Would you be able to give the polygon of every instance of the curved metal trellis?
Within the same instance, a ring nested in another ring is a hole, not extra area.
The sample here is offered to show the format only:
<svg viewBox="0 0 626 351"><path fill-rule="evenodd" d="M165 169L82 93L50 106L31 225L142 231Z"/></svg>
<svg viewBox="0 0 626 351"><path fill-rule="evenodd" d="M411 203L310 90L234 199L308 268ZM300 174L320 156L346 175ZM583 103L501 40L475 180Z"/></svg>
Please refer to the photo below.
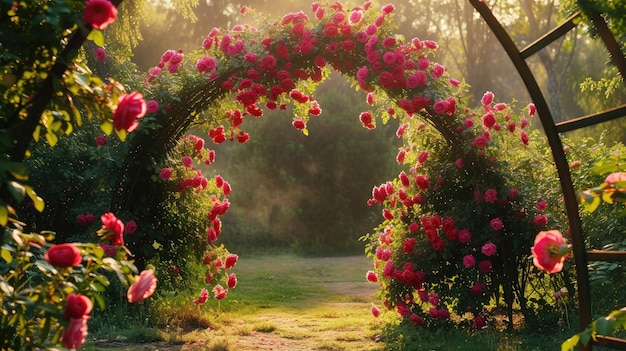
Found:
<svg viewBox="0 0 626 351"><path fill-rule="evenodd" d="M574 188L572 178L559 133L575 130L626 116L626 103L604 111L558 123L554 122L551 111L526 60L531 56L575 28L579 21L580 12L573 15L564 22L525 48L519 49L485 3L480 0L469 0L473 7L477 10L499 40L521 77L536 108L550 146L561 184L569 226L576 269L579 311L579 330L583 330L592 322L591 309L591 295L587 265L589 261L626 261L626 251L586 250L576 192ZM626 57L600 13L586 13L608 50L613 62L618 69L623 80L626 74ZM597 336L596 340L591 340L588 346L580 346L580 350L592 350L593 344L626 351L626 340L604 336Z"/></svg>

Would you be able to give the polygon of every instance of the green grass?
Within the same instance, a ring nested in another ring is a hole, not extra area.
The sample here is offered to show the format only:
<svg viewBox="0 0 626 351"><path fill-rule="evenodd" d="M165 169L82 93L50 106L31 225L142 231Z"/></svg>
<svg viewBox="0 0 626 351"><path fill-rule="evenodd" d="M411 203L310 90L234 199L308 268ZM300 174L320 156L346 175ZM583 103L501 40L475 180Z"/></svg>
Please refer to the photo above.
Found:
<svg viewBox="0 0 626 351"><path fill-rule="evenodd" d="M229 292L228 297L220 302L211 299L204 306L195 306L192 302L197 291L163 294L152 302L153 312L149 315L146 306L130 312L119 308L109 312L115 319L94 318L94 328L90 327L89 341L82 350L91 351L122 351L138 349L132 345L115 346L115 342L138 343L161 341L152 348L143 344L139 347L144 350L158 349L162 351L179 350L227 351L256 349L255 342L272 340L287 345L282 350L288 350L291 345L308 345L306 350L357 350L361 351L406 350L521 351L560 350L560 344L575 332L570 330L541 334L523 330L505 332L490 328L470 334L456 330L432 332L413 328L404 332L395 328L393 333L383 333L384 322L397 320L397 313L389 312L377 320L370 315L369 307L372 302L382 306L375 296L375 287L365 281L365 272L371 268L371 262L364 257L330 258L303 258L291 255L274 255L270 256L241 257L232 271L237 274L239 284ZM149 320L158 328L148 328L137 322ZM95 344L94 340L111 340L114 347L101 342ZM380 335L386 339L384 343L371 340ZM250 349L242 346L243 341L250 342Z"/></svg>

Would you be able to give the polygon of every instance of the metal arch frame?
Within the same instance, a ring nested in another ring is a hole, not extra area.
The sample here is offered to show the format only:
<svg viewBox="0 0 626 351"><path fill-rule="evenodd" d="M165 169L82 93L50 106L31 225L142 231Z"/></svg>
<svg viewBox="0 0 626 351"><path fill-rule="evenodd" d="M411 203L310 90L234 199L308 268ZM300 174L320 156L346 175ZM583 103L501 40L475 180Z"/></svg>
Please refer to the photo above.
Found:
<svg viewBox="0 0 626 351"><path fill-rule="evenodd" d="M526 48L519 50L508 33L496 18L486 4L481 0L469 0L472 5L480 14L497 38L519 73L537 110L538 115L549 143L560 180L571 237L573 254L576 265L576 271L579 307L579 331L584 330L591 322L591 296L587 264L589 260L626 260L626 252L614 253L600 252L596 250L586 251L581 219L579 214L577 197L570 171L559 133L585 127L602 122L626 116L626 104L606 111L555 124L551 112L535 78L528 65L526 59L568 32L576 26L581 13L578 12L570 17L562 24L535 41ZM591 20L598 30L614 62L623 77L626 65L626 58L599 14L592 14ZM617 349L626 350L626 340L599 336L595 343ZM591 350L593 342L589 342L588 346L581 346L579 350Z"/></svg>

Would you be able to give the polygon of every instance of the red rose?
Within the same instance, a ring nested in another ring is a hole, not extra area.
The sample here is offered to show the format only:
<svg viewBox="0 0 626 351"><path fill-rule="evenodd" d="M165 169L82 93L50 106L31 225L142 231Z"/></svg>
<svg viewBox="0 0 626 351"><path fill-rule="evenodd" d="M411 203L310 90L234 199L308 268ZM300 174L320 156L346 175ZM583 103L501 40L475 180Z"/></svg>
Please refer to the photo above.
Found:
<svg viewBox="0 0 626 351"><path fill-rule="evenodd" d="M118 12L115 6L108 0L87 0L85 3L85 8L83 12L82 18L85 23L90 24L93 28L102 30L114 22Z"/></svg>
<svg viewBox="0 0 626 351"><path fill-rule="evenodd" d="M238 258L238 255L234 254L230 254L226 257L225 264L225 269L229 269L235 266L237 262Z"/></svg>
<svg viewBox="0 0 626 351"><path fill-rule="evenodd" d="M137 280L130 287L127 293L127 298L130 303L139 302L144 300L152 295L156 289L157 284L157 280L154 274L154 270L143 270Z"/></svg>
<svg viewBox="0 0 626 351"><path fill-rule="evenodd" d="M487 260L486 260L479 262L479 268L482 272L486 273L490 273L493 269L493 267L491 261Z"/></svg>
<svg viewBox="0 0 626 351"><path fill-rule="evenodd" d="M65 243L63 244L53 245L44 255L44 259L51 264L58 267L69 267L78 265L82 261L82 257L79 250L73 245L69 243Z"/></svg>
<svg viewBox="0 0 626 351"><path fill-rule="evenodd" d="M66 348L71 349L78 349L84 342L88 333L87 322L90 317L88 316L84 316L80 318L72 318L69 326L65 328L61 337L61 342Z"/></svg>
<svg viewBox="0 0 626 351"><path fill-rule="evenodd" d="M237 283L237 279L235 273L230 273L232 274L228 275L227 284L228 288L231 289L236 287Z"/></svg>
<svg viewBox="0 0 626 351"><path fill-rule="evenodd" d="M147 105L141 93L137 92L131 92L133 93L123 95L119 97L118 104L113 116L113 123L116 130L125 130L128 132L132 132L137 128L139 124L135 119L143 118L147 111Z"/></svg>
<svg viewBox="0 0 626 351"><path fill-rule="evenodd" d="M67 297L65 306L65 310L64 315L66 318L77 319L81 318L91 312L93 305L90 299L86 296L80 294L70 293Z"/></svg>
<svg viewBox="0 0 626 351"><path fill-rule="evenodd" d="M486 322L484 318L485 317L477 316L473 319L472 324L473 328L478 329L480 329L486 325Z"/></svg>

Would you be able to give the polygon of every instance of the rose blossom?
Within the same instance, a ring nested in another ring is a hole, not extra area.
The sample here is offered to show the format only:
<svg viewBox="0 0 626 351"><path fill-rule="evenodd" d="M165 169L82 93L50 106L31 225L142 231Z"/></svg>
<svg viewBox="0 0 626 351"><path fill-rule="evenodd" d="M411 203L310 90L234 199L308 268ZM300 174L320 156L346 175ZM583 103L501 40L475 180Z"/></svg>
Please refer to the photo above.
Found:
<svg viewBox="0 0 626 351"><path fill-rule="evenodd" d="M82 18L84 22L92 26L93 28L102 30L107 28L108 25L114 22L118 12L115 6L108 0L87 0L85 3L85 8L82 14Z"/></svg>
<svg viewBox="0 0 626 351"><path fill-rule="evenodd" d="M158 102L154 100L149 100L146 105L147 111L149 113L154 113L158 111L159 109L159 104Z"/></svg>
<svg viewBox="0 0 626 351"><path fill-rule="evenodd" d="M230 253L232 254L228 254L225 261L225 269L229 269L235 266L237 262L238 258L238 255L234 254Z"/></svg>
<svg viewBox="0 0 626 351"><path fill-rule="evenodd" d="M216 300L220 300L224 299L227 295L228 294L228 290L223 288L222 286L218 284L213 288L214 297Z"/></svg>
<svg viewBox="0 0 626 351"><path fill-rule="evenodd" d="M626 181L626 172L615 172L608 175L605 180L605 183L610 184L608 185L618 182L622 182Z"/></svg>
<svg viewBox="0 0 626 351"><path fill-rule="evenodd" d="M78 265L82 261L82 257L79 250L73 245L69 243L64 243L51 246L44 255L44 259L52 265L58 267L70 267Z"/></svg>
<svg viewBox="0 0 626 351"><path fill-rule="evenodd" d="M484 317L480 316L476 316L472 321L472 327L475 329L479 329L483 328L486 324Z"/></svg>
<svg viewBox="0 0 626 351"><path fill-rule="evenodd" d="M370 311L375 318L379 317L380 313L380 309L373 304L372 304L370 308Z"/></svg>
<svg viewBox="0 0 626 351"><path fill-rule="evenodd" d="M466 268L470 268L474 266L475 264L475 259L473 255L465 255L463 259L463 263L465 267Z"/></svg>
<svg viewBox="0 0 626 351"><path fill-rule="evenodd" d="M107 144L107 140L105 136L103 135L98 135L100 136L96 137L96 145L99 146L103 146Z"/></svg>
<svg viewBox="0 0 626 351"><path fill-rule="evenodd" d="M116 130L125 130L130 133L136 129L139 124L136 120L144 117L147 110L147 106L142 94L138 92L131 92L133 93L121 95L118 100L118 105L113 115L113 123Z"/></svg>
<svg viewBox="0 0 626 351"><path fill-rule="evenodd" d="M479 268L482 272L487 273L491 272L493 269L493 267L491 261L487 260L486 260L479 262Z"/></svg>
<svg viewBox="0 0 626 351"><path fill-rule="evenodd" d="M104 48L100 47L99 47L95 49L94 55L96 60L99 61L103 61L106 59L107 55L107 54Z"/></svg>
<svg viewBox="0 0 626 351"><path fill-rule="evenodd" d="M115 215L111 211L102 215L101 218L104 227L109 231L109 235L106 235L106 238L110 238L114 246L123 246L124 244L123 236L124 230L124 224L121 220L117 219Z"/></svg>
<svg viewBox="0 0 626 351"><path fill-rule="evenodd" d="M468 243L471 239L471 234L469 230L467 229L461 229L463 230L459 230L458 237L459 242L464 243Z"/></svg>
<svg viewBox="0 0 626 351"><path fill-rule="evenodd" d="M549 273L561 272L564 262L568 255L568 247L564 240L560 231L556 230L550 230L548 231L542 231L538 233L534 241L534 245L531 249L533 257L533 264L538 268L546 271Z"/></svg>
<svg viewBox="0 0 626 351"><path fill-rule="evenodd" d="M504 225L503 224L500 218L495 218L490 221L490 227L494 230L498 231L502 229Z"/></svg>
<svg viewBox="0 0 626 351"><path fill-rule="evenodd" d="M70 325L65 328L61 337L61 341L62 345L68 349L78 349L84 342L88 334L87 321L91 318L88 316L83 316L80 318L72 318L70 321Z"/></svg>
<svg viewBox="0 0 626 351"><path fill-rule="evenodd" d="M64 315L67 318L80 318L90 313L92 309L93 305L90 299L86 296L80 294L71 293L67 296Z"/></svg>
<svg viewBox="0 0 626 351"><path fill-rule="evenodd" d="M132 221L127 222L125 226L125 232L126 234L130 234L134 233L137 229L137 225L135 221L134 220L130 220Z"/></svg>
<svg viewBox="0 0 626 351"><path fill-rule="evenodd" d="M208 299L208 290L207 290L204 288L203 288L200 293L200 294L199 298L193 301L194 304L197 305L206 303Z"/></svg>
<svg viewBox="0 0 626 351"><path fill-rule="evenodd" d="M162 168L159 174L159 177L164 181L166 181L170 179L173 173L171 168Z"/></svg>
<svg viewBox="0 0 626 351"><path fill-rule="evenodd" d="M154 271L150 269L141 272L138 278L130 287L127 293L127 298L130 303L141 302L152 295L156 289L157 284L157 280L154 274Z"/></svg>
<svg viewBox="0 0 626 351"><path fill-rule="evenodd" d="M535 225L540 226L547 224L548 218L546 215L538 215L534 218L533 222Z"/></svg>
<svg viewBox="0 0 626 351"><path fill-rule="evenodd" d="M235 273L228 274L227 285L229 289L235 288L237 284L237 280L236 275Z"/></svg>
<svg viewBox="0 0 626 351"><path fill-rule="evenodd" d="M482 253L487 256L491 256L495 254L497 250L497 249L496 245L490 242L482 246Z"/></svg>
<svg viewBox="0 0 626 351"><path fill-rule="evenodd" d="M378 280L378 275L373 271L368 271L366 275L366 278L368 282L372 283L376 283Z"/></svg>

